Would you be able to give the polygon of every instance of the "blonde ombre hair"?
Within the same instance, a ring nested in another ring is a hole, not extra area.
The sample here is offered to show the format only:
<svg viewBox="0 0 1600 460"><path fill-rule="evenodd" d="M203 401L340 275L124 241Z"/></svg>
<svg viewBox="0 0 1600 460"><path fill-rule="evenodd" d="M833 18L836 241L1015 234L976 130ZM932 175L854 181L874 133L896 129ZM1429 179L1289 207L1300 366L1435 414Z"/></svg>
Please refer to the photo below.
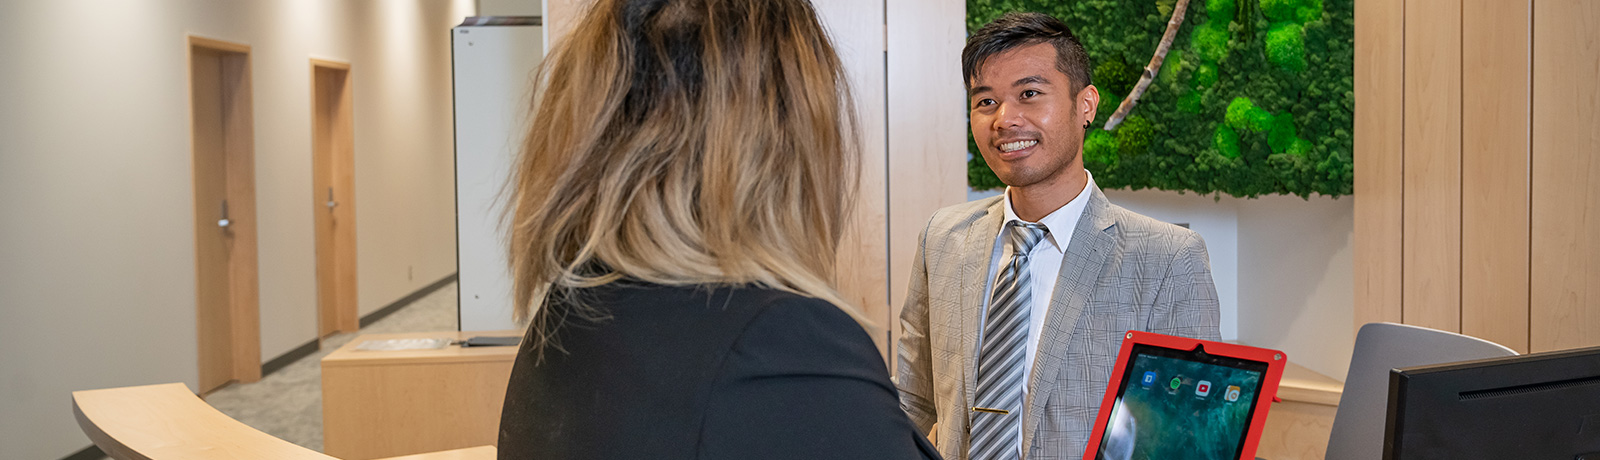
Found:
<svg viewBox="0 0 1600 460"><path fill-rule="evenodd" d="M800 0L598 0L540 67L532 119L510 186L510 260L517 319L530 321L531 337L542 347L569 312L551 313L548 303L573 297L574 291L627 278L665 285L760 285L829 301L862 322L862 315L835 290L835 255L860 173L853 105L843 67L808 1Z"/></svg>

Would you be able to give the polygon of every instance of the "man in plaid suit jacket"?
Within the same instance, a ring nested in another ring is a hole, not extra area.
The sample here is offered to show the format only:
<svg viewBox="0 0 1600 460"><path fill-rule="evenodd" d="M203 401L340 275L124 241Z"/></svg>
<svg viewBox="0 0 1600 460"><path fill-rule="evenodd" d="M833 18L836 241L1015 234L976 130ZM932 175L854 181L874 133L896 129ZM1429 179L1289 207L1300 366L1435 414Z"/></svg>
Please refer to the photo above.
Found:
<svg viewBox="0 0 1600 460"><path fill-rule="evenodd" d="M922 431L929 433L937 422L936 440L943 457L950 460L969 458L981 335L1001 261L1012 254L1000 236L1003 226L1015 220L1047 227L1048 235L1028 251L1031 266L1028 336L1030 362L1026 360L1018 444L984 452L981 459L1078 459L1084 452L1125 331L1136 330L1213 340L1219 339L1218 301L1203 240L1193 231L1133 213L1108 202L1081 163L1082 139L1100 101L1089 80L1087 56L1065 25L1046 15L1012 13L984 27L970 38L963 55L973 135L986 162L1009 187L1004 195L937 210L922 233L901 318L904 331L898 345L897 381L903 407Z"/></svg>

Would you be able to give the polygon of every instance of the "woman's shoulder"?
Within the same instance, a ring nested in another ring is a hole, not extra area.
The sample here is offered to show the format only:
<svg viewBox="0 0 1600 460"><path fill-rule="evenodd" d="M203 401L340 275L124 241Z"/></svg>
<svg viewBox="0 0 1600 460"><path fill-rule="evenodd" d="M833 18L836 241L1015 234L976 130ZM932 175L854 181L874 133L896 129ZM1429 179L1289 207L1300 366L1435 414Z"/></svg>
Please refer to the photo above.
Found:
<svg viewBox="0 0 1600 460"><path fill-rule="evenodd" d="M738 288L730 297L741 298L750 318L742 336L750 336L753 331L761 335L775 334L784 335L809 335L822 334L852 336L870 341L870 337L858 322L842 309L828 301L782 290L760 287Z"/></svg>
<svg viewBox="0 0 1600 460"><path fill-rule="evenodd" d="M724 314L748 321L770 315L784 317L821 316L824 320L853 322L850 316L829 302L784 290L752 285L712 285L708 284L673 286L635 282L613 284L597 292L597 297L605 299L599 303L611 306L643 306L661 310L687 310L694 313ZM664 314L685 312L660 311Z"/></svg>
<svg viewBox="0 0 1600 460"><path fill-rule="evenodd" d="M743 297L752 310L756 319L799 320L829 324L849 324L853 326L857 324L850 316L837 306L828 301L787 291L763 287L742 287L733 292L732 296Z"/></svg>
<svg viewBox="0 0 1600 460"><path fill-rule="evenodd" d="M734 343L711 388L699 441L701 459L895 458L935 458L900 407L897 392L888 377L889 373L869 333L849 315L829 302L796 294L765 294L765 302Z"/></svg>
<svg viewBox="0 0 1600 460"><path fill-rule="evenodd" d="M803 342L813 342L824 336L836 335L870 343L870 337L852 317L830 302L778 289L746 285L690 285L672 286L628 281L590 289L581 295L587 305L593 306L599 319L591 325L579 322L566 326L586 326L573 328L564 327L557 335L574 338L595 334L614 337L637 337L641 346L655 347L646 342L671 336L673 342L683 345L696 344L697 348L724 348L750 344L752 338L773 335L790 338L775 345L798 345ZM632 344L633 339L621 338Z"/></svg>
<svg viewBox="0 0 1600 460"><path fill-rule="evenodd" d="M835 305L823 300L780 291L760 293L761 303L751 307L750 315L732 345L729 373L761 375L821 373L826 374L842 373L863 376L877 374L888 375L872 338L860 323Z"/></svg>

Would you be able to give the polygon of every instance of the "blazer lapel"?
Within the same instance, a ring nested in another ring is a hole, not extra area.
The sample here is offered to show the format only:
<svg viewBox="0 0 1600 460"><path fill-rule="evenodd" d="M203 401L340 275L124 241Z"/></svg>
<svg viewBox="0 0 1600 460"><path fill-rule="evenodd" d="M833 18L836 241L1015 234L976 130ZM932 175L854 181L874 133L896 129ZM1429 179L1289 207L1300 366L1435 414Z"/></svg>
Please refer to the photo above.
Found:
<svg viewBox="0 0 1600 460"><path fill-rule="evenodd" d="M1004 219L1004 203L1002 198L986 209L968 228L961 254L961 275L962 285L959 311L961 328L961 349L964 353L963 388L965 399L961 410L968 412L966 419L970 422L970 409L974 404L977 355L978 351L979 323L985 298L993 245ZM963 445L968 441L963 439ZM965 428L960 431L966 433Z"/></svg>
<svg viewBox="0 0 1600 460"><path fill-rule="evenodd" d="M1097 187L1091 185L1085 191L1090 193L1089 201L1073 232L1054 288L1028 383L1029 399L1023 430L1023 443L1025 454L1032 448L1034 435L1040 425L1046 401L1055 388L1047 383L1056 381L1075 331L1075 326L1093 291L1115 242L1108 230L1115 223L1108 215L1109 203Z"/></svg>

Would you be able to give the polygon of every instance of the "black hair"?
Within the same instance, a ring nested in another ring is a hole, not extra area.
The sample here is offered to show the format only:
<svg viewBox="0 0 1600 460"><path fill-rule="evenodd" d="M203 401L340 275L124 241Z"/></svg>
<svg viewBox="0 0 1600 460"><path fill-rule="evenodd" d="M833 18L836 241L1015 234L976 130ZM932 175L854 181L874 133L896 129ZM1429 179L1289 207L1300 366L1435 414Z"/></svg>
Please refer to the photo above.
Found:
<svg viewBox="0 0 1600 460"><path fill-rule="evenodd" d="M970 90L979 68L991 57L1020 47L1049 42L1055 49L1057 56L1057 69L1067 76L1074 91L1080 90L1091 84L1089 59L1082 45L1063 22L1047 14L1026 12L1013 12L1004 15L985 25L970 36L962 52L963 84Z"/></svg>

